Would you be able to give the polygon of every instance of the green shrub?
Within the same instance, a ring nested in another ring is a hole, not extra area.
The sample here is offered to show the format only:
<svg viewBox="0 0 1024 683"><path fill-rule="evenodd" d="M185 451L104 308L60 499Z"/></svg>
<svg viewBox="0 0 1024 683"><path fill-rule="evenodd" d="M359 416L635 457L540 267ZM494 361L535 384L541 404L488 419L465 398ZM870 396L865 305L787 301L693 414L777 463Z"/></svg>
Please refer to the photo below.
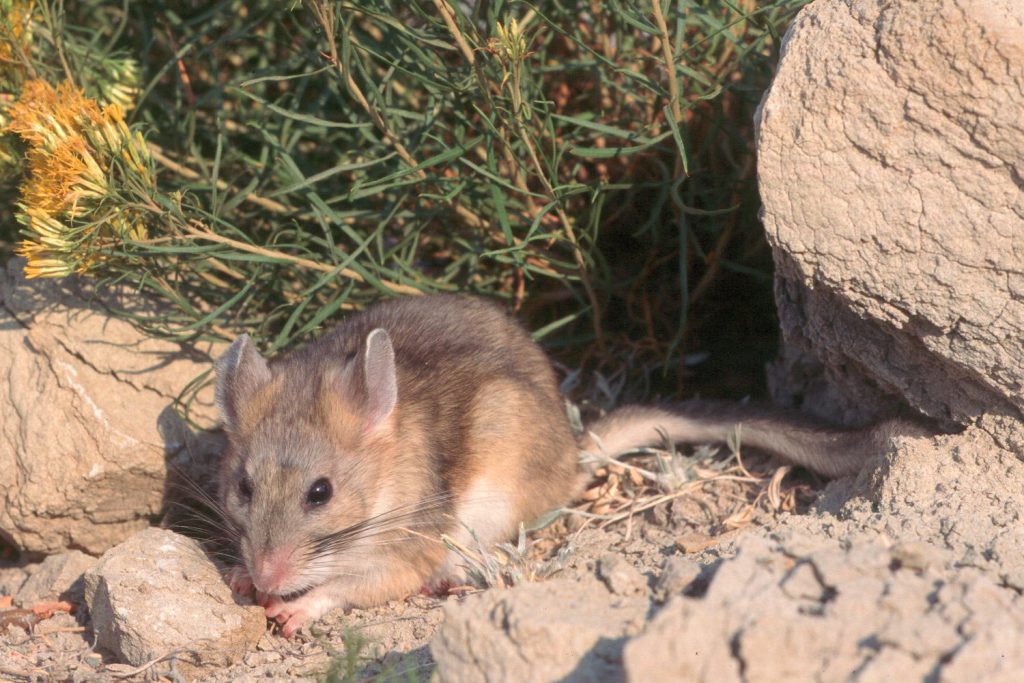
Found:
<svg viewBox="0 0 1024 683"><path fill-rule="evenodd" d="M79 2L0 0L6 23L0 27L0 121L10 131L1 143L28 152L19 208L21 249L36 276L79 271L172 302L173 315L125 313L150 334L182 339L231 336L244 329L270 352L312 335L338 313L386 296L435 291L463 291L501 297L567 362L615 377L629 368L627 394L674 391L686 376L680 359L713 343L702 320L747 317L744 301L766 309L769 262L758 224L751 119L777 57L781 31L805 0L682 0L664 4L557 0L526 2L245 1ZM37 80L51 84L56 111L78 96L97 101L95 113L66 113L65 138L34 140L24 120L46 127L46 108L25 95ZM73 155L62 178L39 178L76 134L105 178L86 187ZM121 128L114 100L128 108L127 121L145 140ZM12 122L19 98L32 105Z"/></svg>

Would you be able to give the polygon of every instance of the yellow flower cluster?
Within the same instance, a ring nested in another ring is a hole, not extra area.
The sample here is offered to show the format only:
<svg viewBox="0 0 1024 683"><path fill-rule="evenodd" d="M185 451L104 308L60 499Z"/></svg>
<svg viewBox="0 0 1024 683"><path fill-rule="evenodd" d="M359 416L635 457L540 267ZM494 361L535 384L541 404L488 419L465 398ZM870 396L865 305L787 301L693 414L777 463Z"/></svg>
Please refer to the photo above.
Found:
<svg viewBox="0 0 1024 683"><path fill-rule="evenodd" d="M29 238L19 244L18 253L27 258L26 273L28 277L58 277L74 272L83 272L104 259L103 248L120 246L127 239L144 239L147 231L138 211L118 204L117 190L125 186L153 188L155 184L147 146L138 132L132 133L124 121L124 110L118 103L102 107L70 83L54 88L44 81L33 80L25 83L18 100L8 111L9 120L3 131L18 134L27 144L28 176L23 186L18 218Z"/></svg>
<svg viewBox="0 0 1024 683"><path fill-rule="evenodd" d="M501 88L507 90L511 103L513 114L522 121L528 120L531 116L529 103L523 99L522 81L526 60L530 54L528 41L524 29L515 18L511 18L504 24L497 22L495 28L498 37L489 40L490 51L497 57L503 73Z"/></svg>
<svg viewBox="0 0 1024 683"><path fill-rule="evenodd" d="M10 122L9 108L18 100L25 81L31 73L40 71L34 64L47 62L46 54L52 54L52 43L47 40L49 33L45 30L34 31L40 20L40 9L36 0L0 0L0 180L15 177L22 171L23 155L13 136L2 134ZM127 110L132 108L138 95L138 70L136 62L128 58L108 55L98 59L81 60L88 67L76 76L101 102L117 104ZM65 41L64 49L73 55L91 49L87 44Z"/></svg>

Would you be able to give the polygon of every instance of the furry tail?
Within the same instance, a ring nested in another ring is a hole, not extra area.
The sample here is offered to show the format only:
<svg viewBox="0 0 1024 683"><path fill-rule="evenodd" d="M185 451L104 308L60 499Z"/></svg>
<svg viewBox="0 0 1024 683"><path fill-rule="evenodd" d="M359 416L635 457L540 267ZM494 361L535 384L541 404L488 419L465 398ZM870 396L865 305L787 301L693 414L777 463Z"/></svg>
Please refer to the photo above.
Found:
<svg viewBox="0 0 1024 683"><path fill-rule="evenodd" d="M800 414L737 404L692 401L671 407L625 406L612 412L590 425L580 445L581 449L614 457L638 448L663 444L665 432L673 442L701 443L723 442L739 428L740 443L765 451L830 478L858 473L865 462L888 450L892 437L900 435L924 436L928 432L916 424L901 420L890 420L860 429L845 429L827 426Z"/></svg>

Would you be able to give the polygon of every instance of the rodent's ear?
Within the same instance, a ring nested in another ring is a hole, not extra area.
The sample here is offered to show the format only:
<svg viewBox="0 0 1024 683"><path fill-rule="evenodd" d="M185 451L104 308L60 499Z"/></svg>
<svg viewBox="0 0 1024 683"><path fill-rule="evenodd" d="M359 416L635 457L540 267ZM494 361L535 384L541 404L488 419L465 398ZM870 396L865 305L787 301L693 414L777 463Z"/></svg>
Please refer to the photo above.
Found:
<svg viewBox="0 0 1024 683"><path fill-rule="evenodd" d="M370 332L366 339L363 355L363 367L364 379L367 396L367 429L374 429L390 416L397 402L397 377L394 353L391 340L385 329L377 328Z"/></svg>
<svg viewBox="0 0 1024 683"><path fill-rule="evenodd" d="M271 380L271 373L265 360L255 348L247 334L241 334L215 364L216 382L215 396L222 420L228 429L237 429L239 408L250 400L255 392Z"/></svg>

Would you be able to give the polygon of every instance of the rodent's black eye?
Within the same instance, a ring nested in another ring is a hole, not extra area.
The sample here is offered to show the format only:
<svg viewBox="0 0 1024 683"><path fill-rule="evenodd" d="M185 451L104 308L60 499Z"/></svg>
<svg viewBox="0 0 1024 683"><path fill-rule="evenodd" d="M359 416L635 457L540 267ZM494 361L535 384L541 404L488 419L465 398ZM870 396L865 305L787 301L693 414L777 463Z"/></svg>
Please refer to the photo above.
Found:
<svg viewBox="0 0 1024 683"><path fill-rule="evenodd" d="M251 479L247 476L242 475L238 483L238 493L240 497L244 502L248 502L251 500L253 492Z"/></svg>
<svg viewBox="0 0 1024 683"><path fill-rule="evenodd" d="M330 481L326 478L320 478L314 482L307 493L306 501L307 505L316 506L322 505L329 501L333 493L333 489Z"/></svg>

